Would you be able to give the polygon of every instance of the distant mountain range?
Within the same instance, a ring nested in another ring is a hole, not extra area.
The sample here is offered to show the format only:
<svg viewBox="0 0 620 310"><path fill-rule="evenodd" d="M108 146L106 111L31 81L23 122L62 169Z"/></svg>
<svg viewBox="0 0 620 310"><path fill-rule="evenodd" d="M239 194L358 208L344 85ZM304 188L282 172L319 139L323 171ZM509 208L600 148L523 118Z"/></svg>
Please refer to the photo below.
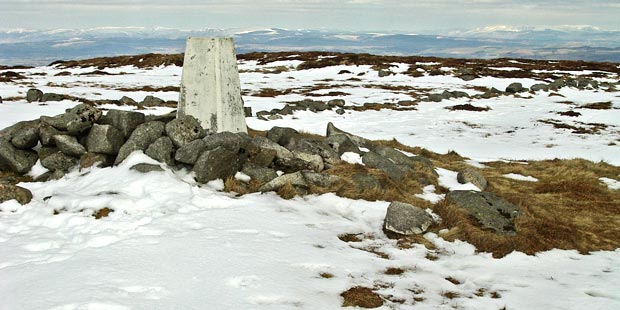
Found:
<svg viewBox="0 0 620 310"><path fill-rule="evenodd" d="M24 29L0 30L0 65L42 65L57 60L81 59L94 57L152 53L178 53L184 50L185 39L190 36L234 36L239 54L254 51L307 51L311 50L399 55L412 55L465 58L519 58L579 60L620 62L620 31L607 31L589 26L571 26L541 29L496 26L464 31L455 31L438 35L418 34L345 32L314 30L260 29L240 30L207 29L197 30L181 30L165 28L111 27L87 29L30 30Z"/></svg>

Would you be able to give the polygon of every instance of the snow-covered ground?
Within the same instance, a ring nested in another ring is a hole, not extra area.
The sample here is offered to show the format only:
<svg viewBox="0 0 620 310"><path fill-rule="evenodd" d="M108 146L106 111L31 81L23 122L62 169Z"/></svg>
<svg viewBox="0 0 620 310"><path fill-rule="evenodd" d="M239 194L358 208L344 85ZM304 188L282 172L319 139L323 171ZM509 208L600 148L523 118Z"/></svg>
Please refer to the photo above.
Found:
<svg viewBox="0 0 620 310"><path fill-rule="evenodd" d="M284 200L273 193L239 196L222 192L222 181L199 186L188 171L166 171L143 174L128 169L135 163L154 161L140 153L135 153L119 167L73 171L60 180L41 183L20 183L34 193L33 201L24 207L11 200L0 205L0 310L39 309L338 309L342 303L340 293L354 286L372 287L387 300L382 309L620 309L620 250L581 255L574 251L554 250L529 256L516 252L498 260L462 241L448 242L432 232L424 236L437 247L431 251L420 244L405 250L384 235L381 228L388 203L351 200L329 194ZM620 92L566 88L559 90L565 99L541 91L526 99L508 96L470 101L465 98L419 103L416 111L350 111L341 116L332 111L316 113L302 111L271 122L248 117L249 126L256 129L286 126L314 133L324 133L327 122L370 139L397 139L402 143L441 152L454 150L473 159L468 163L484 169L484 161L506 159L516 160L578 157L620 164ZM385 103L411 99L407 92L382 88L386 85L430 89L434 92L461 90L475 95L474 85L503 89L512 82L521 82L527 87L539 81L524 79L482 78L467 82L451 76L424 76L415 78L401 74L380 78L369 66L339 66L297 71L293 61L260 66L251 61L239 63L245 104L257 111L283 107L287 101L304 100L308 96L297 92L322 82L330 88L313 92L341 91L350 95L312 97L321 100L344 98L348 105L362 105L367 102ZM47 67L14 71L27 75L27 80L0 84L0 128L43 115L56 115L77 102L68 101L39 104L5 98L25 96L28 87L90 99L118 99L125 95L137 100L151 94L166 100L177 100L178 93L118 90L124 88L179 86L181 67L170 66L148 69L125 67L104 70L122 75L76 76L96 68L66 69ZM575 134L538 121L552 119L577 126L593 123L608 125L598 134ZM457 184L455 171L438 169L441 187L478 190L470 184ZM251 96L262 88L295 89L292 93L271 98ZM467 103L492 109L486 112L448 111L445 107ZM580 108L587 103L612 101L612 110L596 110ZM435 203L444 197L428 186L420 196ZM106 206L116 211L97 221L91 213ZM276 74L258 72L275 66L291 66L291 70ZM345 242L337 237L343 234L358 234L360 242ZM556 114L570 109L582 114L576 118ZM506 177L535 182L532 177L513 174ZM618 189L618 180L602 179L612 189ZM402 268L402 274L385 274L388 268ZM170 108L154 108L146 113L167 113ZM360 158L347 154L345 160L357 163ZM62 71L72 72L70 76L53 76ZM337 74L346 69L352 74Z"/></svg>

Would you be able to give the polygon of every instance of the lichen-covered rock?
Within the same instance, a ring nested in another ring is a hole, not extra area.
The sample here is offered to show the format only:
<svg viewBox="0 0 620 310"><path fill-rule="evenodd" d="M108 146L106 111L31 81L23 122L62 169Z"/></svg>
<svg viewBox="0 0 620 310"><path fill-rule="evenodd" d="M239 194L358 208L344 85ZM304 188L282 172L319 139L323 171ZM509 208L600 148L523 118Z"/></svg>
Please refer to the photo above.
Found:
<svg viewBox="0 0 620 310"><path fill-rule="evenodd" d="M117 158L116 156L115 164L119 164L129 156L133 151L145 151L148 146L164 135L165 129L165 123L158 121L149 121L138 126L132 133L124 145L119 150Z"/></svg>
<svg viewBox="0 0 620 310"><path fill-rule="evenodd" d="M446 199L450 202L461 208L477 220L483 229L490 229L499 234L508 235L512 235L516 233L515 220L521 212L519 208L506 200L490 192L462 191L453 191L447 194Z"/></svg>
<svg viewBox="0 0 620 310"><path fill-rule="evenodd" d="M29 150L20 150L15 148L11 143L4 139L0 137L0 167L20 174L24 174L28 172L34 165L38 159L37 153L33 151Z"/></svg>
<svg viewBox="0 0 620 310"><path fill-rule="evenodd" d="M477 171L473 169L467 168L458 173L457 176L457 181L462 184L471 183L477 187L481 190L485 190L487 186L487 180Z"/></svg>
<svg viewBox="0 0 620 310"><path fill-rule="evenodd" d="M310 170L317 172L323 171L324 167L323 158L319 155L307 153L305 152L293 151L293 153L294 157L302 160L311 164L310 168L311 166Z"/></svg>
<svg viewBox="0 0 620 310"><path fill-rule="evenodd" d="M251 177L251 179L259 181L261 183L265 183L270 181L278 177L277 173L272 169L268 168L249 162L248 162L243 165L241 172Z"/></svg>
<svg viewBox="0 0 620 310"><path fill-rule="evenodd" d="M16 199L22 205L29 203L32 199L32 193L27 189L18 186L7 184L0 184L0 203L10 200Z"/></svg>
<svg viewBox="0 0 620 310"><path fill-rule="evenodd" d="M392 162L386 158L372 151L365 153L362 157L362 162L368 167L377 169L381 170L387 174L390 178L398 182L403 181L408 174L412 173L412 169L410 167L403 165L398 165Z"/></svg>
<svg viewBox="0 0 620 310"><path fill-rule="evenodd" d="M45 159L41 160L41 165L49 170L54 171L54 170L67 171L78 164L78 159L74 157L65 154L61 152L57 152L46 157Z"/></svg>
<svg viewBox="0 0 620 310"><path fill-rule="evenodd" d="M330 175L325 173L318 173L311 171L301 171L302 174L307 183L315 186L322 187L328 187L332 185L341 180L341 178L337 176Z"/></svg>
<svg viewBox="0 0 620 310"><path fill-rule="evenodd" d="M163 136L165 137L161 137L151 144L146 150L145 154L150 157L160 162L162 162L170 166L174 166L175 162L173 156L175 151L174 146L170 138Z"/></svg>
<svg viewBox="0 0 620 310"><path fill-rule="evenodd" d="M124 135L121 131L110 125L103 125L95 124L89 132L86 142L86 147L88 152L108 154L109 155L114 155L118 153L125 141Z"/></svg>
<svg viewBox="0 0 620 310"><path fill-rule="evenodd" d="M43 146L53 146L55 145L55 141L53 140L53 136L64 133L60 131L54 127L50 125L45 123L46 124L41 124L39 131L39 140Z"/></svg>
<svg viewBox="0 0 620 310"><path fill-rule="evenodd" d="M70 134L75 135L86 131L92 127L94 123L98 121L102 114L101 110L98 109L87 104L78 104L67 112L53 117L41 116L41 121L48 124L61 131L66 131Z"/></svg>
<svg viewBox="0 0 620 310"><path fill-rule="evenodd" d="M250 143L251 138L247 134L243 133L223 132L215 133L206 136L202 139L206 144L206 149L213 149L217 147L224 147L237 152L241 149L245 147L246 144Z"/></svg>
<svg viewBox="0 0 620 310"><path fill-rule="evenodd" d="M313 170L315 166L312 162L302 159L298 157L292 157L290 158L276 158L274 161L274 167L278 170L284 171L286 173L292 173L297 171L306 170Z"/></svg>
<svg viewBox="0 0 620 310"><path fill-rule="evenodd" d="M26 100L29 102L40 102L43 96L43 92L41 90L37 89L29 89L27 92L26 96Z"/></svg>
<svg viewBox="0 0 620 310"><path fill-rule="evenodd" d="M185 145L177 150L175 156L175 160L182 163L193 165L201 154L207 149L207 143L202 139L197 139Z"/></svg>
<svg viewBox="0 0 620 310"><path fill-rule="evenodd" d="M166 134L168 135L176 147L179 148L197 139L205 137L206 132L201 126L200 122L194 117L190 115L184 115L167 123L165 127Z"/></svg>
<svg viewBox="0 0 620 310"><path fill-rule="evenodd" d="M239 157L237 152L235 152L223 147L218 147L212 150L207 150L202 153L197 160L193 168L198 182L205 183L217 179L225 180L229 177L233 177L241 168L243 163Z"/></svg>
<svg viewBox="0 0 620 310"><path fill-rule="evenodd" d="M141 124L145 122L145 114L133 111L113 110L109 110L104 117L105 121L100 122L107 124L114 126L122 132L127 139L135 129Z"/></svg>
<svg viewBox="0 0 620 310"><path fill-rule="evenodd" d="M54 135L53 138L58 149L63 153L70 156L76 156L78 157L86 153L86 148L78 142L77 138L73 136L65 135Z"/></svg>
<svg viewBox="0 0 620 310"><path fill-rule="evenodd" d="M388 208L384 223L384 228L389 231L403 235L415 235L424 233L433 222L432 218L425 210L407 203L397 202L391 202Z"/></svg>
<svg viewBox="0 0 620 310"><path fill-rule="evenodd" d="M363 147L368 148L370 141L362 137L357 136L337 128L333 123L329 122L327 126L326 132L326 136L329 137L335 135L341 134L345 135L351 139L358 147Z"/></svg>
<svg viewBox="0 0 620 310"><path fill-rule="evenodd" d="M38 144L39 140L39 130L38 126L29 126L17 132L12 136L11 142L16 148L21 149L30 149L34 147Z"/></svg>
<svg viewBox="0 0 620 310"><path fill-rule="evenodd" d="M42 102L61 101L65 99L65 96L61 94L53 93L44 93L41 99Z"/></svg>
<svg viewBox="0 0 620 310"><path fill-rule="evenodd" d="M0 130L0 137L8 141L12 140L14 136L25 130L33 128L40 128L40 120L33 120L31 121L21 121L14 124L10 126Z"/></svg>
<svg viewBox="0 0 620 310"><path fill-rule="evenodd" d="M326 168L337 164L341 161L340 157L330 146L330 145L323 141L300 138L294 138L289 142L288 149L294 152L310 154L319 155L324 161Z"/></svg>
<svg viewBox="0 0 620 310"><path fill-rule="evenodd" d="M252 144L259 148L260 151L272 150L275 151L275 159L285 159L294 157L293 153L284 147L269 139L264 137L258 137L252 138Z"/></svg>
<svg viewBox="0 0 620 310"><path fill-rule="evenodd" d="M381 183L376 178L371 175L364 173L357 173L352 176L352 179L351 179L356 186L360 194L369 190L377 189L381 189Z"/></svg>

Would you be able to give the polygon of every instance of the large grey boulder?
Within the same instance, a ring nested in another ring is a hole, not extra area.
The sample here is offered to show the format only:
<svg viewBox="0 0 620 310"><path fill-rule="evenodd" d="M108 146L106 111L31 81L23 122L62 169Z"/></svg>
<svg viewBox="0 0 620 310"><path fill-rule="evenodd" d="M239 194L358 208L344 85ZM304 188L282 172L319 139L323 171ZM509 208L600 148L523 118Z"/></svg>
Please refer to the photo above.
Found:
<svg viewBox="0 0 620 310"><path fill-rule="evenodd" d="M29 150L20 150L15 148L11 143L4 139L0 137L0 167L20 174L24 174L28 172L34 165L38 161L38 156L36 152Z"/></svg>
<svg viewBox="0 0 620 310"><path fill-rule="evenodd" d="M270 181L278 177L277 173L272 169L268 168L255 164L251 162L248 162L243 165L241 172L251 177L252 180L255 180L261 183L265 183Z"/></svg>
<svg viewBox="0 0 620 310"><path fill-rule="evenodd" d="M318 172L303 170L305 171L301 171L302 174L307 183L315 186L322 187L328 187L336 183L342 179L337 176L330 175L325 173L316 173Z"/></svg>
<svg viewBox="0 0 620 310"><path fill-rule="evenodd" d="M110 125L103 125L95 124L89 132L86 142L86 147L89 152L99 153L113 155L117 154L125 141L124 135L121 131Z"/></svg>
<svg viewBox="0 0 620 310"><path fill-rule="evenodd" d="M295 156L288 158L276 158L273 163L274 163L274 168L281 170L287 173L292 173L297 171L306 170L313 170L315 166L315 163L303 159Z"/></svg>
<svg viewBox="0 0 620 310"><path fill-rule="evenodd" d="M197 139L176 150L175 160L182 163L193 165L201 154L207 149L207 143L202 139Z"/></svg>
<svg viewBox="0 0 620 310"><path fill-rule="evenodd" d="M53 171L57 170L62 171L67 171L78 164L78 159L74 157L65 154L61 152L58 152L53 154L46 157L45 159L41 160L41 165L49 170Z"/></svg>
<svg viewBox="0 0 620 310"><path fill-rule="evenodd" d="M43 92L41 90L37 89L29 89L27 92L26 96L26 100L29 102L40 102L43 96Z"/></svg>
<svg viewBox="0 0 620 310"><path fill-rule="evenodd" d="M432 218L425 210L407 203L397 202L392 202L388 207L384 223L384 228L388 231L403 235L415 235L424 233L433 222Z"/></svg>
<svg viewBox="0 0 620 310"><path fill-rule="evenodd" d="M362 162L368 167L377 169L381 170L387 174L390 178L398 182L403 181L407 175L413 173L412 169L407 166L403 165L398 165L392 162L388 159L375 152L371 151L366 153L362 157Z"/></svg>
<svg viewBox="0 0 620 310"><path fill-rule="evenodd" d="M42 116L41 121L50 125L61 131L66 131L71 134L74 135L81 133L89 129L98 121L102 114L101 110L98 109L87 104L78 104L67 112L63 114L52 117Z"/></svg>
<svg viewBox="0 0 620 310"><path fill-rule="evenodd" d="M115 164L119 164L129 156L133 151L145 151L148 146L164 135L165 129L165 123L158 121L149 121L138 126L132 133L124 145L119 150L117 158L116 156Z"/></svg>
<svg viewBox="0 0 620 310"><path fill-rule="evenodd" d="M63 153L70 156L81 156L87 152L85 147L79 143L76 137L67 135L54 135L53 138L58 149Z"/></svg>
<svg viewBox="0 0 620 310"><path fill-rule="evenodd" d="M488 183L486 179L477 171L473 169L469 168L465 168L464 170L460 171L457 175L457 181L462 184L471 183L477 187L481 190L486 189Z"/></svg>
<svg viewBox="0 0 620 310"><path fill-rule="evenodd" d="M233 177L241 168L243 164L238 155L238 153L223 147L218 147L212 150L207 150L203 152L197 160L193 168L198 182L205 183L217 179L221 179L225 180L229 177Z"/></svg>
<svg viewBox="0 0 620 310"><path fill-rule="evenodd" d="M252 141L252 143L262 150L272 150L276 152L275 159L293 158L294 157L291 151L275 142L267 138L263 137L255 137Z"/></svg>
<svg viewBox="0 0 620 310"><path fill-rule="evenodd" d="M524 91L524 89L521 83L515 82L507 86L505 91L508 93L516 93Z"/></svg>
<svg viewBox="0 0 620 310"><path fill-rule="evenodd" d="M362 153L357 145L353 142L349 136L342 134L335 134L326 138L325 141L339 156L346 152L351 152L359 154L363 154Z"/></svg>
<svg viewBox="0 0 620 310"><path fill-rule="evenodd" d="M173 156L175 151L174 146L170 138L163 136L165 137L161 137L151 144L146 150L145 154L150 157L160 162L167 164L168 166L172 166L175 164Z"/></svg>
<svg viewBox="0 0 620 310"><path fill-rule="evenodd" d="M8 141L12 140L14 136L25 130L28 130L32 128L39 128L41 124L39 120L34 120L30 121L21 121L14 124L10 126L0 130L0 138L3 138Z"/></svg>
<svg viewBox="0 0 620 310"><path fill-rule="evenodd" d="M323 171L325 167L324 165L323 158L319 155L308 153L307 152L293 151L293 153L294 157L310 164L310 170L317 172Z"/></svg>
<svg viewBox="0 0 620 310"><path fill-rule="evenodd" d="M11 142L16 148L21 149L30 149L34 147L38 144L39 140L39 130L38 126L29 126L24 128L20 131L15 133L12 138Z"/></svg>
<svg viewBox="0 0 620 310"><path fill-rule="evenodd" d="M147 95L140 104L146 107L151 107L164 105L165 101L159 98L155 97L151 95Z"/></svg>
<svg viewBox="0 0 620 310"><path fill-rule="evenodd" d="M166 133L170 138L176 147L179 148L197 139L203 138L206 134L205 130L201 126L200 122L194 117L190 115L185 115L173 120L166 124L165 129Z"/></svg>
<svg viewBox="0 0 620 310"><path fill-rule="evenodd" d="M364 173L356 173L352 175L351 181L355 184L357 188L359 193L367 192L368 190L381 189L381 183L374 176Z"/></svg>
<svg viewBox="0 0 620 310"><path fill-rule="evenodd" d="M57 147L53 146L43 146L37 150L37 153L40 160L42 160L51 155L56 153L60 151Z"/></svg>
<svg viewBox="0 0 620 310"><path fill-rule="evenodd" d="M213 149L217 147L222 147L227 148L233 151L237 152L241 149L245 148L246 144L250 143L250 138L247 134L243 133L223 132L218 132L206 136L202 139L206 144L206 149Z"/></svg>
<svg viewBox="0 0 620 310"><path fill-rule="evenodd" d="M416 161L399 151L391 147L383 146L379 146L374 148L373 147L373 151L394 163L394 164L401 165L413 166Z"/></svg>
<svg viewBox="0 0 620 310"><path fill-rule="evenodd" d="M368 148L369 144L370 146L370 141L362 137L354 135L342 130L337 128L333 123L329 122L327 126L326 132L326 136L329 137L340 134L345 135L351 139L358 147L363 147Z"/></svg>
<svg viewBox="0 0 620 310"><path fill-rule="evenodd" d="M294 138L290 140L287 148L295 153L295 152L302 153L318 155L322 158L325 163L327 167L338 164L341 160L337 152L335 152L329 144L323 141L307 139L303 138Z"/></svg>
<svg viewBox="0 0 620 310"><path fill-rule="evenodd" d="M519 208L506 200L490 192L462 191L453 191L447 194L446 199L450 202L461 208L477 220L483 229L489 229L498 234L511 235L516 233L515 220L521 212Z"/></svg>
<svg viewBox="0 0 620 310"><path fill-rule="evenodd" d="M118 129L123 133L127 139L135 129L141 124L145 122L145 115L142 113L133 111L113 110L109 110L105 116L101 123L112 125Z"/></svg>
<svg viewBox="0 0 620 310"><path fill-rule="evenodd" d="M129 105L133 106L137 105L137 102L133 99L129 97L125 96L124 96L119 99L119 104L124 105Z"/></svg>
<svg viewBox="0 0 620 310"><path fill-rule="evenodd" d="M27 189L17 186L9 184L0 184L0 203L10 200L14 199L23 205L29 203L32 199L32 193Z"/></svg>
<svg viewBox="0 0 620 310"><path fill-rule="evenodd" d="M300 135L298 131L294 129L286 127L278 127L276 126L267 131L266 137L270 140L282 146L286 146L290 143L291 139L298 137Z"/></svg>
<svg viewBox="0 0 620 310"><path fill-rule="evenodd" d="M280 152L286 152L287 156L291 156L292 158L292 153L283 147L276 143L263 137L252 139L246 146L246 154L248 158L248 161L257 165L264 167L270 166L278 154L278 151L275 149L280 149ZM267 144L267 147L264 145Z"/></svg>

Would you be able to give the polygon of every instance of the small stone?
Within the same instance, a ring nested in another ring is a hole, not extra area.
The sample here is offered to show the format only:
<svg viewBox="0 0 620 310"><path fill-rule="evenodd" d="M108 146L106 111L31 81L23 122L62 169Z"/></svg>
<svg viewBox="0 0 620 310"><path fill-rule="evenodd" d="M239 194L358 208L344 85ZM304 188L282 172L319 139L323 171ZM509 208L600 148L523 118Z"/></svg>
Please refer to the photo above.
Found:
<svg viewBox="0 0 620 310"><path fill-rule="evenodd" d="M379 70L378 72L378 76L381 77L386 77L392 75L393 73L387 70Z"/></svg>
<svg viewBox="0 0 620 310"><path fill-rule="evenodd" d="M294 186L308 187L307 182L300 171L293 173L289 174L285 174L274 179L260 187L259 191L263 192L276 191L280 189L280 188L288 183Z"/></svg>
<svg viewBox="0 0 620 310"><path fill-rule="evenodd" d="M345 110L341 108L337 109L335 112L337 113L335 114L341 115L345 114Z"/></svg>
<svg viewBox="0 0 620 310"><path fill-rule="evenodd" d="M78 159L74 157L65 154L61 152L57 152L57 153L47 156L45 159L41 160L41 165L49 170L54 171L54 170L67 171L78 164Z"/></svg>
<svg viewBox="0 0 620 310"><path fill-rule="evenodd" d="M206 133L204 129L201 126L200 122L194 117L190 115L186 115L169 122L165 127L166 134L168 135L176 147L179 148L197 139L203 138Z"/></svg>
<svg viewBox="0 0 620 310"><path fill-rule="evenodd" d="M35 89L29 89L27 92L26 96L26 100L29 102L40 102L43 96L43 92L41 90Z"/></svg>
<svg viewBox="0 0 620 310"><path fill-rule="evenodd" d="M137 171L141 173L157 172L161 172L166 171L159 165L143 163L141 163L133 166L129 169L132 170Z"/></svg>
<svg viewBox="0 0 620 310"><path fill-rule="evenodd" d="M462 171L460 171L457 175L457 181L462 184L471 183L477 187L481 190L484 190L487 186L487 182L485 178L477 171L470 168L467 168Z"/></svg>
<svg viewBox="0 0 620 310"><path fill-rule="evenodd" d="M252 108L250 107L244 107L244 113L245 117L252 117Z"/></svg>
<svg viewBox="0 0 620 310"><path fill-rule="evenodd" d="M433 222L432 218L425 210L407 203L397 202L391 202L388 208L384 223L384 228L389 231L399 234L406 235L406 236L420 234L424 233Z"/></svg>
<svg viewBox="0 0 620 310"><path fill-rule="evenodd" d="M345 101L342 99L333 99L328 101L327 104L330 107L337 107L341 108L345 106Z"/></svg>
<svg viewBox="0 0 620 310"><path fill-rule="evenodd" d="M48 124L42 124L39 131L39 139L42 145L45 146L51 146L55 145L55 141L53 140L53 136L60 134L61 134L61 131Z"/></svg>
<svg viewBox="0 0 620 310"><path fill-rule="evenodd" d="M100 153L112 155L117 154L125 141L124 135L121 131L110 125L103 125L95 124L92 128L87 138L86 145L88 152Z"/></svg>
<svg viewBox="0 0 620 310"><path fill-rule="evenodd" d="M8 184L0 184L0 203L11 200L16 199L20 204L24 205L28 203L32 200L32 194L29 190L22 187L17 186Z"/></svg>
<svg viewBox="0 0 620 310"><path fill-rule="evenodd" d="M73 136L63 135L54 135L53 138L58 149L65 154L71 156L80 156L86 153L86 148L78 142L77 138Z"/></svg>

